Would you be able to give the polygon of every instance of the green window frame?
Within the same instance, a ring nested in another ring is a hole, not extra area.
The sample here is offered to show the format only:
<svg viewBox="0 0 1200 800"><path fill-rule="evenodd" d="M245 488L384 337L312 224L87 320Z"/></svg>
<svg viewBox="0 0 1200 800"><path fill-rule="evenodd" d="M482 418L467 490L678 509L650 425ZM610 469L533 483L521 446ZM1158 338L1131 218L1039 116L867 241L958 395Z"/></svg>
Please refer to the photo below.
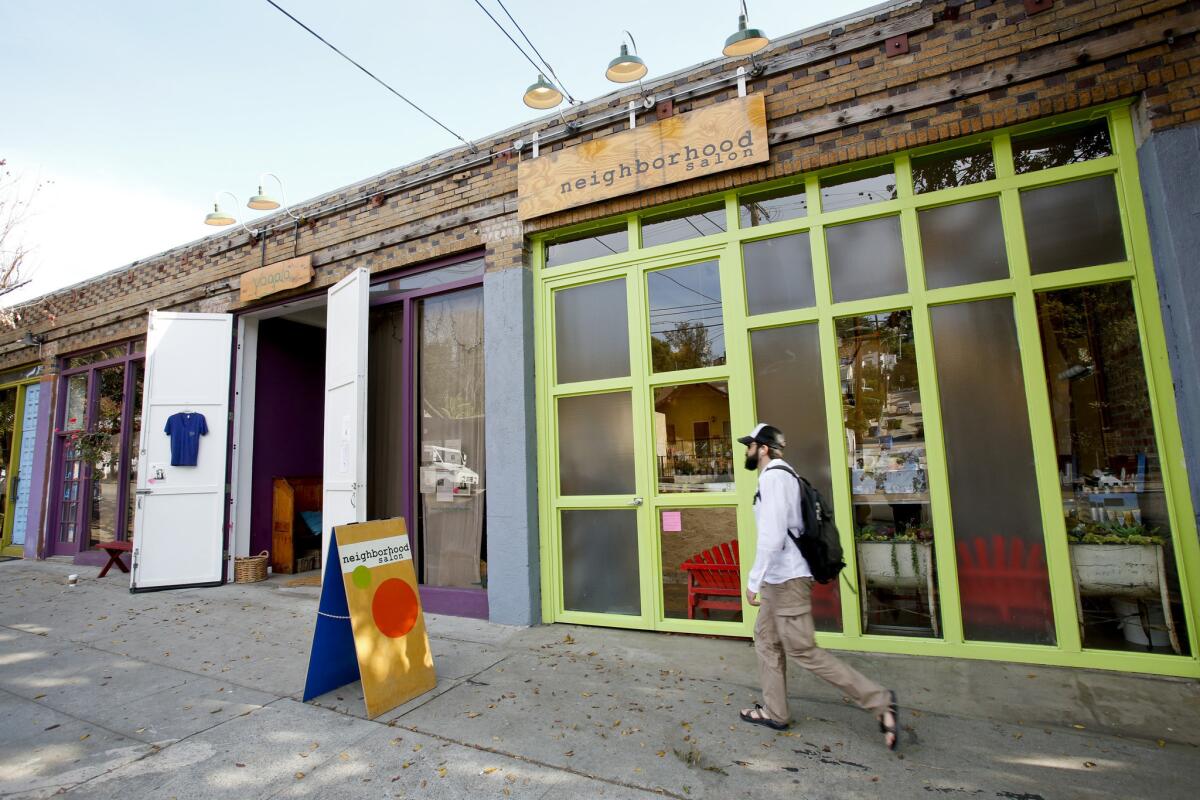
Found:
<svg viewBox="0 0 1200 800"><path fill-rule="evenodd" d="M539 500L542 553L543 618L547 623L561 619L553 587L560 578L554 541L556 505L556 434L552 409L557 396L638 385L633 378L564 386L554 385L553 291L558 285L623 276L629 281L631 364L649 364L636 294L647 270L720 258L727 364L693 371L646 375L650 386L696 380L728 380L731 421L736 431L755 424L749 333L754 330L809 323L818 325L836 518L848 521L852 502L843 432L835 319L911 308L921 381L934 534L942 612L941 637L932 639L863 634L857 596L842 590L842 632L817 634L822 646L851 650L950 656L1200 677L1196 613L1200 606L1200 555L1139 177L1130 102L1123 101L1049 119L790 178L773 181L532 236L536 339ZM1049 393L1045 381L1035 297L1038 292L1118 281L1131 284L1183 604L1190 652L1183 655L1085 649L1082 645L1060 490ZM1057 641L1053 646L965 641L958 591L954 537L930 317L930 306L1002 297L1012 300L1027 402ZM1021 190L1107 175L1114 179L1126 259L1118 262L1033 275L1022 221ZM925 288L918 211L992 196L999 199L1009 270L1008 278L935 289ZM883 297L833 302L824 230L832 225L899 216L907 291ZM809 231L816 305L811 308L747 315L741 243ZM1016 174L1011 143L1015 136L1096 120L1107 121L1113 154L1091 160ZM992 148L995 177L977 183L914 194L912 159L972 146ZM821 178L889 165L895 170L897 197L830 212L821 211ZM641 218L724 202L727 231L642 249ZM549 268L543 266L546 240L610 226L623 219L629 236L627 252ZM808 198L806 215L750 228L740 227L739 196L802 186ZM754 475L738 469L734 497L738 506L743 584L752 562ZM857 585L852 525L841 524L849 583ZM752 633L753 609L743 606L741 634ZM706 501L716 505L730 503L729 495ZM718 632L731 633L727 622Z"/></svg>

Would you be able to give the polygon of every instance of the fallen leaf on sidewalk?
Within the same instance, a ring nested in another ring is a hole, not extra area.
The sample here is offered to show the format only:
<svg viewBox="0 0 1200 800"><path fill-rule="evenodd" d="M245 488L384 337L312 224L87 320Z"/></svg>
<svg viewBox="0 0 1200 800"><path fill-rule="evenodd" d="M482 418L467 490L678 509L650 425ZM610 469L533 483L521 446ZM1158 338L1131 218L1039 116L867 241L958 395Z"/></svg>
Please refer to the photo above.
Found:
<svg viewBox="0 0 1200 800"><path fill-rule="evenodd" d="M1159 748L1165 748L1167 742L1163 739L1159 739L1155 742Z"/></svg>
<svg viewBox="0 0 1200 800"><path fill-rule="evenodd" d="M90 734L85 733L84 735L80 736L80 741L87 740L90 736Z"/></svg>
<svg viewBox="0 0 1200 800"><path fill-rule="evenodd" d="M1084 730L1085 726L1081 724L1073 724L1073 728L1080 730Z"/></svg>
<svg viewBox="0 0 1200 800"><path fill-rule="evenodd" d="M36 700L40 699L45 697L47 695L44 693L35 696L33 699Z"/></svg>
<svg viewBox="0 0 1200 800"><path fill-rule="evenodd" d="M299 780L304 778L306 773L299 771L295 773L295 779Z"/></svg>
<svg viewBox="0 0 1200 800"><path fill-rule="evenodd" d="M236 762L234 767L242 768L246 767L246 764L238 762Z"/></svg>
<svg viewBox="0 0 1200 800"><path fill-rule="evenodd" d="M1084 767L1088 768L1092 768L1096 766L1095 762L1088 761L1084 761L1086 762L1083 762Z"/></svg>
<svg viewBox="0 0 1200 800"><path fill-rule="evenodd" d="M482 770L482 775L488 775L498 771L499 767L489 767Z"/></svg>
<svg viewBox="0 0 1200 800"><path fill-rule="evenodd" d="M439 777L445 778L447 774L447 770L445 767L441 767L437 769Z"/></svg>
<svg viewBox="0 0 1200 800"><path fill-rule="evenodd" d="M577 642L568 632L562 641L562 643L567 644L573 644Z"/></svg>
<svg viewBox="0 0 1200 800"><path fill-rule="evenodd" d="M569 750L564 753L564 756L571 757L575 754L573 750Z"/></svg>

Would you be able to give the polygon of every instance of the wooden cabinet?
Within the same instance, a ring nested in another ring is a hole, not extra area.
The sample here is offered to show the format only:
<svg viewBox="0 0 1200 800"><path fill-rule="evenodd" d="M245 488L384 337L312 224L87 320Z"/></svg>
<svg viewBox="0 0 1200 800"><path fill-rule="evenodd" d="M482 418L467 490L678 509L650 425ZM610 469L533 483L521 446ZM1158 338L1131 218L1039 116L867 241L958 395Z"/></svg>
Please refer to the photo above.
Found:
<svg viewBox="0 0 1200 800"><path fill-rule="evenodd" d="M322 479L318 477L291 477L287 478L276 478L273 483L273 502L271 564L274 572L288 574L297 572L297 560L309 557L312 551L320 552L320 533L313 534L301 516L301 512L310 511L320 512L322 505ZM306 564L305 569L314 568Z"/></svg>

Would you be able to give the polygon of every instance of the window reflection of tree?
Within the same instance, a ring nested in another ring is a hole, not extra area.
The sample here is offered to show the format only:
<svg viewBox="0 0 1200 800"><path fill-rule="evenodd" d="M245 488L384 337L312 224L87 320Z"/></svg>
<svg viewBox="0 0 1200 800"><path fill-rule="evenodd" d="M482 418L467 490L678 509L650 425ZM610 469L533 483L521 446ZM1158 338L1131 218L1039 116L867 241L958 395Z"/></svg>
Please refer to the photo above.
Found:
<svg viewBox="0 0 1200 800"><path fill-rule="evenodd" d="M919 194L992 180L996 177L994 161L989 145L985 150L979 152L961 153L934 156L927 159L915 159L913 163L914 192Z"/></svg>
<svg viewBox="0 0 1200 800"><path fill-rule="evenodd" d="M1018 174L1092 160L1110 155L1112 151L1106 122L1099 121L1085 126L1047 132L1014 140L1014 166Z"/></svg>

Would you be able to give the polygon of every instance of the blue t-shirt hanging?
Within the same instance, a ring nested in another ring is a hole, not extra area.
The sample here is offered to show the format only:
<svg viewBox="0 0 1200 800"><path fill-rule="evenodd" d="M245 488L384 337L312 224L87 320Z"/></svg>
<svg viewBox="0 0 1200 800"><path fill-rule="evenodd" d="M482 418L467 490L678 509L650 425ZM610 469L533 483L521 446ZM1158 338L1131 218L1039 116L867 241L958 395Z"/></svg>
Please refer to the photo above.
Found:
<svg viewBox="0 0 1200 800"><path fill-rule="evenodd" d="M184 412L171 415L167 420L164 431L171 439L171 466L195 466L197 462L200 436L207 435L208 429L204 415L196 412Z"/></svg>

